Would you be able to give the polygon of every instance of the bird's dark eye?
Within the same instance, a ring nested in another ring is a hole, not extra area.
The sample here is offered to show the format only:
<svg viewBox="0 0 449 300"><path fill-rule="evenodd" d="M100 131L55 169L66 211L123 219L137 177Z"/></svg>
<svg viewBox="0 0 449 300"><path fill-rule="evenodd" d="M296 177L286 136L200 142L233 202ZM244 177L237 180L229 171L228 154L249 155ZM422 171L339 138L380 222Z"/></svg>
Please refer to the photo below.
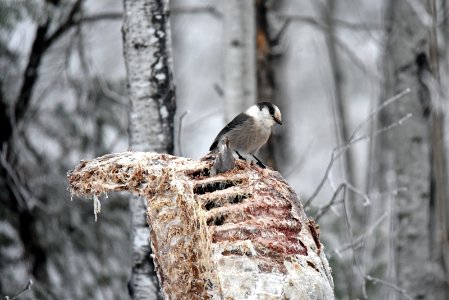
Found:
<svg viewBox="0 0 449 300"><path fill-rule="evenodd" d="M274 115L275 112L274 107L270 106L269 109L269 111L270 115Z"/></svg>

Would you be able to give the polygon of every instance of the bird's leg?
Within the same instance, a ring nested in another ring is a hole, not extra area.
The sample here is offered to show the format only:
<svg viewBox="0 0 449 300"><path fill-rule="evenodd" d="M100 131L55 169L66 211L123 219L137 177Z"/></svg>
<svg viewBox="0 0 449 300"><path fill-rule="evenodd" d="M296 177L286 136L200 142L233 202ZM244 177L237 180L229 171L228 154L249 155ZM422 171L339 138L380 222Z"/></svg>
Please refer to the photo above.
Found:
<svg viewBox="0 0 449 300"><path fill-rule="evenodd" d="M256 160L258 165L259 165L259 167L263 168L263 169L267 167L262 163L260 159L259 159L253 154L251 154L255 160Z"/></svg>
<svg viewBox="0 0 449 300"><path fill-rule="evenodd" d="M236 154L237 154L239 159L246 161L246 160L238 151L234 150Z"/></svg>

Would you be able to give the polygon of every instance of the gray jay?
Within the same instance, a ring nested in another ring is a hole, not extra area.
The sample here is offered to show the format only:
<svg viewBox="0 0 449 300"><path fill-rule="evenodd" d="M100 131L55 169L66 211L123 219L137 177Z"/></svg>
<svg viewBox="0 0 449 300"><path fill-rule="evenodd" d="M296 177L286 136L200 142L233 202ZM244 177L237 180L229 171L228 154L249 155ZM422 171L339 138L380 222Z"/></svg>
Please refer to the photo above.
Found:
<svg viewBox="0 0 449 300"><path fill-rule="evenodd" d="M220 131L216 137L209 150L212 151L218 149L220 145L226 141L226 144L238 158L245 160L249 157L251 160L251 157L255 159L260 167L265 168L264 164L255 156L257 152L269 139L271 132L271 127L277 123L282 125L281 116L281 112L277 106L269 102L261 102L250 107L244 112L239 114Z"/></svg>

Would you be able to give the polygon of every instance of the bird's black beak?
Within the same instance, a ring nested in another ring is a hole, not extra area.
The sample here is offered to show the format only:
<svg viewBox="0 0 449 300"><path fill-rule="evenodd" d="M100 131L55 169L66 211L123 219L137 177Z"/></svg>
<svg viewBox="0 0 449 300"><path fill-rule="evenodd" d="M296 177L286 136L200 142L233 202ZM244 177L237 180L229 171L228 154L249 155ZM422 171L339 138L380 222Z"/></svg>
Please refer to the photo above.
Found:
<svg viewBox="0 0 449 300"><path fill-rule="evenodd" d="M284 124L281 122L282 121L277 118L273 118L277 124L278 123L280 125Z"/></svg>

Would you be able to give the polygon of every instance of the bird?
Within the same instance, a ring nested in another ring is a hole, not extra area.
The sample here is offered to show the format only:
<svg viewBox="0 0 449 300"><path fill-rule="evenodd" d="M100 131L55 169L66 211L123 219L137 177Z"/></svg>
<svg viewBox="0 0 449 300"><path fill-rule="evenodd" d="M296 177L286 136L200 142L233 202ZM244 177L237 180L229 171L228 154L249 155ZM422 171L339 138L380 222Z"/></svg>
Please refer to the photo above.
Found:
<svg viewBox="0 0 449 300"><path fill-rule="evenodd" d="M255 156L257 152L268 140L271 133L271 129L276 123L282 126L281 113L278 107L270 102L260 102L248 108L246 111L239 114L224 127L218 134L210 147L210 151L220 151L220 146L224 143L232 150L233 154L237 158L244 160L254 158L260 167L266 168L262 161Z"/></svg>

